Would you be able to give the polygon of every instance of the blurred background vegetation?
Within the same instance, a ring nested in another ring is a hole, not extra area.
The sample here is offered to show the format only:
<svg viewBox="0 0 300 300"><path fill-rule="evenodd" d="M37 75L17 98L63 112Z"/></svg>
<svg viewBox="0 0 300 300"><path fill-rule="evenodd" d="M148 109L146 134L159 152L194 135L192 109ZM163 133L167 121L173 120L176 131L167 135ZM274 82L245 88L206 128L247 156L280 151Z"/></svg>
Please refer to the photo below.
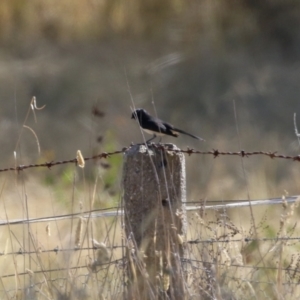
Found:
<svg viewBox="0 0 300 300"><path fill-rule="evenodd" d="M197 149L244 150L278 151L294 155L299 152L299 145L294 133L293 114L300 111L299 93L300 63L300 2L296 0L191 0L187 1L177 0L106 0L54 0L50 1L2 0L0 6L0 127L1 169L14 164L13 150L22 155L21 164L74 158L78 148L86 156L106 150L117 150L134 142L140 142L142 137L137 125L130 118L132 99L137 107L143 107L180 127L206 139L206 143L199 143L187 137L163 140L184 147L188 145ZM189 192L192 201L203 197L216 198L245 198L247 188L251 198L277 196L285 189L291 194L298 193L298 163L272 161L265 158L249 158L245 164L247 176L243 173L241 162L238 158L220 158L216 160L200 156L187 158ZM23 129L20 141L20 148L16 146L32 96L37 96L37 106L47 105L43 110L37 112L37 123L32 116L25 123L35 131L40 143L42 153L38 153L35 138L29 130ZM114 171L107 175L107 183L110 187L119 172ZM45 182L50 184L55 178L55 169L46 175ZM94 107L105 115L100 117L92 113Z"/></svg>

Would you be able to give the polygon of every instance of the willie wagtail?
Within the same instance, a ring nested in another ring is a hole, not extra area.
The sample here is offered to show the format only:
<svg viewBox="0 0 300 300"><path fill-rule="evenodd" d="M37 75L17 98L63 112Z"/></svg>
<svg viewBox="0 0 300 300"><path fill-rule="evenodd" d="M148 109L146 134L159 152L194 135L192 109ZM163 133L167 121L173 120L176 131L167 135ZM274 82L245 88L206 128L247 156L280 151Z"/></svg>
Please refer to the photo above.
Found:
<svg viewBox="0 0 300 300"><path fill-rule="evenodd" d="M201 138L174 127L174 126L157 118L150 115L146 110L140 108L135 110L132 114L131 118L136 119L139 123L140 127L146 132L150 134L153 134L153 137L146 142L148 142L155 138L158 134L158 136L169 135L175 137L177 137L179 132L180 133L185 134L189 136L199 140L204 141L205 140Z"/></svg>

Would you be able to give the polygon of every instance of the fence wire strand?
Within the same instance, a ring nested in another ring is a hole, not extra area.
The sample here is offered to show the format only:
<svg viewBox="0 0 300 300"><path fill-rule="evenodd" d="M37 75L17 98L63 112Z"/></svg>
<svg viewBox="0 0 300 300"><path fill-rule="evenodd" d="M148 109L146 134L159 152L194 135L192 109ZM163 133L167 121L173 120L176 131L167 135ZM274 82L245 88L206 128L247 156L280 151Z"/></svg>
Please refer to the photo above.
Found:
<svg viewBox="0 0 300 300"><path fill-rule="evenodd" d="M167 145L161 144L150 144L153 146L163 151L168 151L178 153L183 153L189 155L193 155L197 154L202 155L210 155L216 158L222 156L236 156L246 158L260 155L267 156L272 159L283 159L295 161L300 162L300 155L290 156L292 155L278 154L277 152L255 151L251 152L242 150L234 152L230 151L222 151L214 149L210 151L202 151L187 147L185 150L181 149L178 150L174 149L170 149ZM74 159L59 161L52 161L39 164L19 165L14 167L2 168L1 167L0 172L15 171L19 172L31 168L40 168L42 167L50 169L55 166L60 165L68 164L72 163L77 165L78 161L77 158L72 158ZM123 149L111 152L105 152L95 155L91 157L85 157L84 161L104 159L108 158L114 155L121 154L130 149L131 145L130 147L124 147Z"/></svg>

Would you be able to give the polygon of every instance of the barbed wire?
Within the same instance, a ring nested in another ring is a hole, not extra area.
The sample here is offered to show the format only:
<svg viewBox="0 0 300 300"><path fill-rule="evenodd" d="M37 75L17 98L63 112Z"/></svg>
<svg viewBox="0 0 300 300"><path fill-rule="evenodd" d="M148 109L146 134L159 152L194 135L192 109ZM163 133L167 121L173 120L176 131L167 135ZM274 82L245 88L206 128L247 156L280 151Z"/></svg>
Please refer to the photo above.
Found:
<svg viewBox="0 0 300 300"><path fill-rule="evenodd" d="M29 251L23 250L21 247L18 251L10 252L0 252L0 256L19 255L27 255L39 253L54 253L56 254L66 252L75 252L87 250L95 250L95 251L99 249L100 248L95 246L89 247L78 247L74 246L73 248L59 248L58 246L52 249L43 249L39 248L36 252L35 250ZM117 245L113 246L106 246L107 249L112 250L120 248L127 248L124 246L120 245Z"/></svg>
<svg viewBox="0 0 300 300"><path fill-rule="evenodd" d="M289 267L285 268L280 268L272 266L255 266L231 263L231 264L219 262L206 261L202 260L193 259L185 258L181 258L181 263L187 263L192 265L192 267L197 268L194 264L207 264L216 265L220 267L232 267L244 269L267 270L283 271L287 271L296 273L300 272L299 268L293 268ZM71 270L81 269L85 268L89 269L89 266L85 264L86 265L80 265L69 267L56 268L31 271L35 274L43 273L47 272L47 273ZM127 261L124 257L112 261L99 264L97 272L101 270L101 267L106 268L112 265L116 265L120 267L124 267ZM30 270L18 273L18 276L22 276L31 275ZM16 276L15 272L11 274L6 274L1 276L2 279ZM206 267L199 267L204 270ZM80 276L86 276L85 274ZM57 278L54 280L58 280ZM63 279L65 278L60 278Z"/></svg>
<svg viewBox="0 0 300 300"><path fill-rule="evenodd" d="M271 237L252 238L248 238L248 237L236 239L230 238L211 239L207 239L199 240L201 239L188 240L184 243L192 245L203 244L224 243L245 242L243 243L258 242L271 242L275 243L281 241L300 241L300 236L295 237L277 237L269 238ZM56 254L66 252L75 252L87 250L98 250L99 248L95 246L89 247L78 247L74 246L73 248L59 248L58 246L52 249L43 249L39 248L37 251L39 253L54 253ZM6 253L0 251L0 256L19 255L25 255L36 254L35 250L29 251L23 250L21 247L18 251L8 252L4 252ZM112 250L120 248L124 249L128 247L121 245L114 245L112 246L106 246L107 249Z"/></svg>
<svg viewBox="0 0 300 300"><path fill-rule="evenodd" d="M39 164L19 165L18 166L0 169L0 172L15 171L19 172L27 169L32 168L45 167L49 169L54 166L66 164L73 163L77 164L78 161L76 157L72 159L60 161L55 161L47 162ZM118 154L125 152L128 148L123 148L122 150L118 150L113 152L105 152L89 157L84 158L85 161L101 159L102 158L108 158L108 157L113 155Z"/></svg>
<svg viewBox="0 0 300 300"><path fill-rule="evenodd" d="M264 242L271 241L269 242L288 241L293 240L300 241L300 236L298 237L277 237L271 238L267 237L257 238L248 238L248 237L237 239L210 239L202 240L198 239L192 240L187 241L188 244L200 244L205 243L209 244L216 243L223 243L240 242L244 242L248 243L253 242Z"/></svg>
<svg viewBox="0 0 300 300"><path fill-rule="evenodd" d="M80 269L89 267L86 265L79 265L77 266L60 268L48 269L46 269L31 271L35 274L43 273L48 272L48 273L53 272L63 271ZM97 266L102 267L100 266L105 267L112 265L121 265L121 267L124 263L124 259L122 258L105 263L100 264ZM17 274L14 273L12 274L1 275L1 279L6 278L13 277ZM18 273L18 275L24 276L25 275L30 275L30 271L26 272L27 271ZM64 279L66 278L62 278L60 279ZM54 279L57 280L59 279Z"/></svg>
<svg viewBox="0 0 300 300"><path fill-rule="evenodd" d="M260 155L267 156L273 159L285 159L300 162L300 155L293 156L289 155L281 154L277 154L277 151L254 151L252 152L243 150L234 152L230 151L222 151L215 149L208 151L202 151L187 147L187 149L173 149L167 146L169 144L156 144L152 143L148 145L163 151L167 151L177 153L182 153L190 155L196 154L207 155L211 155L215 158L222 156L236 156L246 158L251 156ZM72 163L77 164L78 161L76 157L72 159L59 161L52 161L39 164L20 165L13 167L4 168L0 169L0 172L15 171L19 172L30 168L37 168L44 167L50 169L55 166L60 165ZM85 157L83 161L95 160L103 158L108 158L114 155L124 153L135 145L130 145L132 146L122 148L121 150L117 150L112 152L105 152L95 155L91 157Z"/></svg>

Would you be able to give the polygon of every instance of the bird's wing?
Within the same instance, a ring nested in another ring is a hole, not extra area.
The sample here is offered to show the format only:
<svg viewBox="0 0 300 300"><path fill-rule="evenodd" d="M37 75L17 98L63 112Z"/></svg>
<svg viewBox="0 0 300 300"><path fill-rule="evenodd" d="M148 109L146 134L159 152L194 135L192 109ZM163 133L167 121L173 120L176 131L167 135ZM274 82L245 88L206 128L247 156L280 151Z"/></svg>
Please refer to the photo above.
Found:
<svg viewBox="0 0 300 300"><path fill-rule="evenodd" d="M152 117L151 124L154 128L152 128L153 130L165 132L167 129L167 127L166 127L164 122L161 120L157 118Z"/></svg>
<svg viewBox="0 0 300 300"><path fill-rule="evenodd" d="M165 129L166 133L167 134L171 135L175 137L179 136L178 135L178 132L180 131L175 130L174 126L169 123L165 122L162 122L161 120L161 122Z"/></svg>

